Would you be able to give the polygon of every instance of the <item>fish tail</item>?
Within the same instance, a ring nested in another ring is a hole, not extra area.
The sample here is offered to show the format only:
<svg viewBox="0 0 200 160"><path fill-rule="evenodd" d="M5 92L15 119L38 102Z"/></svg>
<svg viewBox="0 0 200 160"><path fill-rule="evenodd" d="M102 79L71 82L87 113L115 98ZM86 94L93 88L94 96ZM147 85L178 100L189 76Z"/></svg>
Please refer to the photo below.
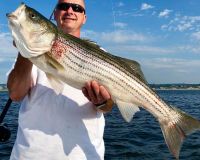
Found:
<svg viewBox="0 0 200 160"><path fill-rule="evenodd" d="M175 159L179 159L179 154L182 143L186 136L190 134L196 130L200 129L200 121L192 117L179 109L173 108L172 110L172 114L173 114L175 118L171 120L161 120L159 121L161 126L162 131L167 145L172 154L177 158Z"/></svg>

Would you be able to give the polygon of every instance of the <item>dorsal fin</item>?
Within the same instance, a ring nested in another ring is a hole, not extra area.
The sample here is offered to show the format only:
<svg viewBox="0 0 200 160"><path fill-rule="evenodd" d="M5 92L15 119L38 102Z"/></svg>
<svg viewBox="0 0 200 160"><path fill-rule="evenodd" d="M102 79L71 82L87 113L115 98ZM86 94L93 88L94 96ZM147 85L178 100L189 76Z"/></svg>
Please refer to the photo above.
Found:
<svg viewBox="0 0 200 160"><path fill-rule="evenodd" d="M117 56L113 56L124 64L122 65L127 68L128 70L129 68L130 73L134 75L136 77L141 81L146 84L147 84L147 82L141 69L140 64L136 61L125 58L124 58Z"/></svg>
<svg viewBox="0 0 200 160"><path fill-rule="evenodd" d="M103 51L105 51L101 46L97 44L98 43L89 39L82 38L82 39L85 43L86 44L92 45L94 48L99 49Z"/></svg>

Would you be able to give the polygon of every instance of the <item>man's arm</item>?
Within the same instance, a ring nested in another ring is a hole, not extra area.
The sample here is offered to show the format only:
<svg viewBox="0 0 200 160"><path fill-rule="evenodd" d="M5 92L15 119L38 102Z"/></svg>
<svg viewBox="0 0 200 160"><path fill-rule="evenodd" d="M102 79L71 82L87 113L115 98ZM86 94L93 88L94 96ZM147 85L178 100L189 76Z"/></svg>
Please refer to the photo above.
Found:
<svg viewBox="0 0 200 160"><path fill-rule="evenodd" d="M32 66L33 66L31 62L27 59L23 57L22 57L19 53L14 67L10 73L8 77L7 85L9 93L10 98L15 101L19 101L22 100L29 91L32 86L32 78L31 74L32 70Z"/></svg>

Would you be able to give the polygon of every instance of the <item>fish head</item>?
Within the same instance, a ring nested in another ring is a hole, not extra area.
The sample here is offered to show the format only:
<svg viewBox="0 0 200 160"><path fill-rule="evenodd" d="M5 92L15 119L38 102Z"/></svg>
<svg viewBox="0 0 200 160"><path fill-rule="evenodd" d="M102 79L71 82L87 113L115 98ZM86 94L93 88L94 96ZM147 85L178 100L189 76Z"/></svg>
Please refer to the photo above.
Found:
<svg viewBox="0 0 200 160"><path fill-rule="evenodd" d="M26 58L36 57L41 55L51 50L51 45L53 44L57 31L57 27L51 22L50 21L35 10L29 7L24 4L21 4L15 11L6 15L8 19L10 29L15 42L17 48L22 56Z"/></svg>

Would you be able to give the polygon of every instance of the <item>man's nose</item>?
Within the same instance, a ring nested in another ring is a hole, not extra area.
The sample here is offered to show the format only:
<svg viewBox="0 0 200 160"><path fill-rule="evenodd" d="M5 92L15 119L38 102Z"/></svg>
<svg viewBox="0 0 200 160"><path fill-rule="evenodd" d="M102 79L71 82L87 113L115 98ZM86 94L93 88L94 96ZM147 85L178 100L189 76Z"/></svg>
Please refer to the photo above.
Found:
<svg viewBox="0 0 200 160"><path fill-rule="evenodd" d="M73 13L74 12L71 6L67 9L68 14L69 13Z"/></svg>

